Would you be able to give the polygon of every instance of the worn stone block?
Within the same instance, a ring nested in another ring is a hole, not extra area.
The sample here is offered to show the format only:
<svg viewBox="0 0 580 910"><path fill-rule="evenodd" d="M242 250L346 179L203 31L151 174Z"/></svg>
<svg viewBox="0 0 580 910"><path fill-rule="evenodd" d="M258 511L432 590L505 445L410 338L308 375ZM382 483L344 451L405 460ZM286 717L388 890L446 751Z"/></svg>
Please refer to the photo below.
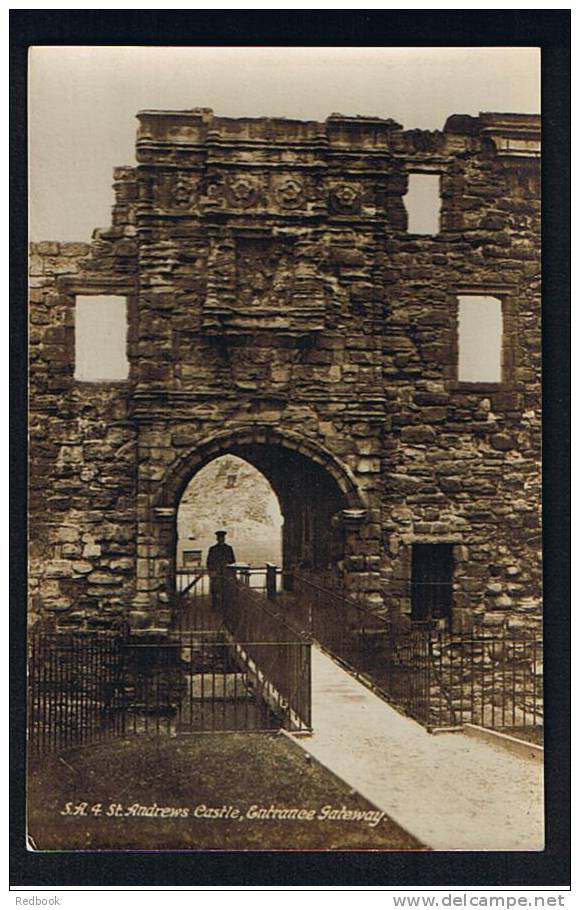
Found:
<svg viewBox="0 0 580 910"><path fill-rule="evenodd" d="M413 445L420 445L429 444L435 441L436 437L436 432L431 426L410 426L402 428L401 432L401 438L403 443L407 443Z"/></svg>

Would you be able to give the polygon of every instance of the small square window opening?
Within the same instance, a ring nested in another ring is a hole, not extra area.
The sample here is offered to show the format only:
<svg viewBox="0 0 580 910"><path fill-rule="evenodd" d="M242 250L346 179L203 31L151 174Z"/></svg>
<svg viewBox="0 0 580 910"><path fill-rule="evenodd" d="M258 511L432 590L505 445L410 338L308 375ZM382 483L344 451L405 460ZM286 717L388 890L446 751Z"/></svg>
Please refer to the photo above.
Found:
<svg viewBox="0 0 580 910"><path fill-rule="evenodd" d="M498 298L486 296L460 296L458 308L458 380L464 382L488 382L497 383L502 381L502 354L503 332L502 304Z"/></svg>
<svg viewBox="0 0 580 910"><path fill-rule="evenodd" d="M408 215L408 232L413 234L430 235L437 235L440 230L440 214L441 204L439 187L440 179L438 174L409 174L408 192L405 197L405 204Z"/></svg>
<svg viewBox="0 0 580 910"><path fill-rule="evenodd" d="M127 380L129 373L129 365L127 355L127 302L125 297L117 296L91 295L87 296L78 295L76 299L75 314L75 379L79 381L91 382Z"/></svg>

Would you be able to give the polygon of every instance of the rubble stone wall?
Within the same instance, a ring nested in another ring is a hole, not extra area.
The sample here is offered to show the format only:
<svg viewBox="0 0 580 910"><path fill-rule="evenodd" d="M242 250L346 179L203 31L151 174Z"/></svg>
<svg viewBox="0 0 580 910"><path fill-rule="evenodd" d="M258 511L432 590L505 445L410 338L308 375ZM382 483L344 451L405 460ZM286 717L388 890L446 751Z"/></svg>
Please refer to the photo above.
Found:
<svg viewBox="0 0 580 910"><path fill-rule="evenodd" d="M413 542L452 542L455 556L454 622L517 626L539 623L541 572L540 486L540 341L538 117L493 114L449 118L443 131L404 130L391 120L331 116L325 123L218 118L206 110L140 113L136 167L115 170L116 201L111 230L97 232L92 245L33 245L31 336L33 610L102 617L123 608L136 624L166 624L171 593L179 486L171 478L202 466L198 453L226 454L245 444L274 487L298 481L298 455L288 455L288 479L276 461L281 450L301 453L327 471L337 513L327 534L341 534L345 546L333 549L337 570L350 592L381 612L410 610L410 553ZM74 382L74 294L124 292L129 299L129 381L97 385ZM457 382L457 296L490 295L502 300L504 336L502 382L477 384ZM441 231L435 236L409 235L404 198L410 172L440 175ZM297 564L310 558L308 538L324 532L307 513L313 490L305 489L301 497L287 496L295 532L284 556Z"/></svg>
<svg viewBox="0 0 580 910"><path fill-rule="evenodd" d="M105 231L96 230L92 244L43 242L31 244L29 306L29 564L30 620L74 626L108 627L125 617L135 589L136 523L136 429L129 415L131 382L91 383L75 381L75 298L77 294L127 294L130 318L128 337L128 357L134 360L136 250L133 225L126 205L127 185L117 181L113 225ZM128 175L119 168L116 178Z"/></svg>

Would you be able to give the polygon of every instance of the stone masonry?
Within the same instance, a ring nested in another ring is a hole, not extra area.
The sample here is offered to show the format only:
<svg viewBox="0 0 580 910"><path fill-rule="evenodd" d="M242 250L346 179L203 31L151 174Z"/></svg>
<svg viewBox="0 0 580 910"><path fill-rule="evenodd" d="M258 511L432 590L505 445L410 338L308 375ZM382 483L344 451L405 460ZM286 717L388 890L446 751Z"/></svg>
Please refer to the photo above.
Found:
<svg viewBox="0 0 580 910"><path fill-rule="evenodd" d="M114 170L115 203L110 228L95 231L92 243L32 243L30 276L30 584L32 621L53 617L59 625L105 627L121 616L137 627L166 627L174 590L176 516L181 494L196 471L223 453L239 455L262 471L278 495L284 519L284 566L333 572L350 593L378 612L408 613L412 543L449 542L455 555L453 623L517 627L539 625L541 583L539 117L513 114L451 115L442 131L406 130L392 120L332 115L323 123L273 119L228 119L203 108L180 112L146 111L138 114L137 165ZM74 324L76 295L121 295L128 300L128 381L90 383L74 380ZM503 304L502 382L481 384L458 382L458 295L493 295ZM408 233L405 194L412 173L440 175L440 231L428 236Z"/></svg>

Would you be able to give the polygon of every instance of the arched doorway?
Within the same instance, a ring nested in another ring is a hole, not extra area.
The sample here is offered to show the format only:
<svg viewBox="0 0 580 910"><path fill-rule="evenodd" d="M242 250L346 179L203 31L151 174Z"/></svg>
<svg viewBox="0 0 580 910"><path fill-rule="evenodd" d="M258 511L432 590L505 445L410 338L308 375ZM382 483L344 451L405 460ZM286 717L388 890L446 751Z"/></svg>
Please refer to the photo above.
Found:
<svg viewBox="0 0 580 910"><path fill-rule="evenodd" d="M223 447L217 457L232 456L247 463L260 473L275 494L283 517L281 551L283 569L290 570L300 568L314 571L339 570L342 558L343 538L341 528L333 520L348 504L347 498L330 472L319 463L298 450L274 442L246 441L233 438ZM177 515L184 497L198 475L217 460L208 452L205 458L191 469L179 493Z"/></svg>
<svg viewBox="0 0 580 910"><path fill-rule="evenodd" d="M316 572L344 573L344 555L354 556L360 551L360 525L365 519L366 504L351 471L324 447L299 434L257 425L221 433L202 441L173 462L157 491L144 531L138 573L138 583L142 592L141 604L147 599L154 612L166 610L175 588L179 506L190 482L204 467L222 456L234 456L253 466L264 476L277 497L283 518L282 549L282 567L288 572L298 569Z"/></svg>
<svg viewBox="0 0 580 910"><path fill-rule="evenodd" d="M178 571L197 565L205 565L208 550L215 542L215 530L223 529L227 530L227 543L233 547L237 562L255 566L263 566L267 563L282 566L282 533L283 519L279 502L274 491L265 476L249 462L236 455L227 454L219 456L195 473L184 490L177 513L176 567Z"/></svg>

